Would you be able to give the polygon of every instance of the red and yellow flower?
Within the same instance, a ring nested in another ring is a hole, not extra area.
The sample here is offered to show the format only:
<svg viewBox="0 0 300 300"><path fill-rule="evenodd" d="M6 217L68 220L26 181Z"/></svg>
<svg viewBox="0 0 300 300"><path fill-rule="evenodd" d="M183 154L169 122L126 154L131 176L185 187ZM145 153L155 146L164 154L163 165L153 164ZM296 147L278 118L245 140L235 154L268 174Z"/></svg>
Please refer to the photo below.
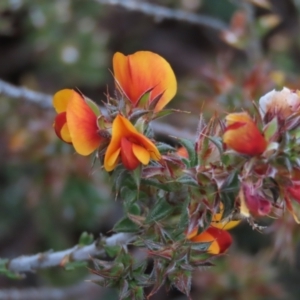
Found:
<svg viewBox="0 0 300 300"><path fill-rule="evenodd" d="M134 106L137 105L142 96L146 93L150 91L149 100L149 104L158 97L160 98L155 107L155 112L157 112L164 108L177 92L177 85L176 78L172 69L168 62L159 55L149 51L139 51L131 55L126 56L118 52L113 56L113 69L116 85Z"/></svg>
<svg viewBox="0 0 300 300"><path fill-rule="evenodd" d="M145 136L137 131L137 129L124 117L120 115L117 115L113 122L112 127L112 138L110 143L106 151L104 162L104 167L107 171L111 171L118 165L120 158L126 169L131 170L136 169L141 162L144 166L145 165L149 164L150 159L159 160L161 156L158 150L154 144Z"/></svg>
<svg viewBox="0 0 300 300"><path fill-rule="evenodd" d="M211 243L206 251L210 254L214 254L215 255L223 253L229 248L232 242L232 236L226 231L233 228L239 224L241 220L236 220L230 221L222 219L224 210L222 202L220 205L220 209L218 213L214 214L210 226L206 230L198 234L197 233L199 228L195 228L187 235L187 239L192 242L203 243Z"/></svg>
<svg viewBox="0 0 300 300"><path fill-rule="evenodd" d="M251 118L248 113L244 112L239 113L234 113L227 115L226 119L226 127L225 132L223 136L223 141L226 146L240 153L253 156L262 154L266 150L267 146L267 142L263 135L259 130L257 126Z"/></svg>
<svg viewBox="0 0 300 300"><path fill-rule="evenodd" d="M65 89L55 93L53 100L53 105L57 113L54 123L54 128L57 136L65 142L73 145L77 153L84 155L89 155L98 148L103 141L105 139L99 135L99 129L97 123L97 118L100 113L96 106L92 109L88 104L84 97L75 91L70 89Z"/></svg>
<svg viewBox="0 0 300 300"><path fill-rule="evenodd" d="M194 236L189 236L188 238L191 242L204 243L211 243L206 251L210 254L214 254L215 255L223 253L229 248L232 242L232 238L230 234L225 230L224 230L210 226L203 232L197 235L196 233Z"/></svg>

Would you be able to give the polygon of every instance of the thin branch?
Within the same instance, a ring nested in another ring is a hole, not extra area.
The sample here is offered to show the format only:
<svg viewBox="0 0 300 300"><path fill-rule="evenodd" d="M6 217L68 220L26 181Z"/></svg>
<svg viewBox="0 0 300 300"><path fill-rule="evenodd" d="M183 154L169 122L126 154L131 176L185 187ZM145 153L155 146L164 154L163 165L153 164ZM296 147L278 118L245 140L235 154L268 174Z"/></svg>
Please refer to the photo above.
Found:
<svg viewBox="0 0 300 300"><path fill-rule="evenodd" d="M19 99L23 99L27 101L38 105L44 108L52 108L52 97L53 96L33 91L29 89L23 87L19 87L6 82L0 79L0 95L6 96L10 98ZM155 120L152 124L154 131L162 135L169 136L175 136L183 138L187 138L193 140L196 136L190 132L185 131L187 130L177 128L171 125L163 123L163 122ZM104 111L105 107L101 107L101 110Z"/></svg>
<svg viewBox="0 0 300 300"><path fill-rule="evenodd" d="M158 20L169 19L177 20L178 21L182 21L193 24L208 27L218 31L227 29L228 26L226 24L219 20L208 16L191 13L183 10L173 9L151 3L143 2L140 0L94 0L101 4L113 5L117 5L122 7L128 10L141 12L142 13L154 17Z"/></svg>
<svg viewBox="0 0 300 300"><path fill-rule="evenodd" d="M101 239L100 243L96 240L93 244L86 246L81 246L77 245L72 248L66 250L55 252L49 252L41 253L29 256L22 256L9 260L6 265L8 270L19 273L37 270L37 269L48 268L56 266L61 266L68 262L77 261L86 261L93 257L103 255L104 253L102 242L106 245L110 246L119 245L126 245L132 241L136 238L131 234L127 233L118 233L114 235L105 239Z"/></svg>
<svg viewBox="0 0 300 300"><path fill-rule="evenodd" d="M29 89L23 87L19 87L6 82L0 79L0 95L3 95L11 98L18 99L22 99L35 103L44 108L48 108L52 106L51 104L52 102L52 96L38 92L33 91Z"/></svg>

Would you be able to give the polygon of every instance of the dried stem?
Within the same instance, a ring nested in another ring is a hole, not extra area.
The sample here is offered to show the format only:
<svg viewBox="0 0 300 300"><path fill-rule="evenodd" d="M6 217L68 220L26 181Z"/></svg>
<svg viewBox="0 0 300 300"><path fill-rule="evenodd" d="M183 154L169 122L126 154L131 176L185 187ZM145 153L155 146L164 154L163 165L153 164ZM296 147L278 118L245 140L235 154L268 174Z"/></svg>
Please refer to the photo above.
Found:
<svg viewBox="0 0 300 300"><path fill-rule="evenodd" d="M8 270L19 273L37 270L37 269L48 268L56 266L61 266L68 262L75 261L86 261L96 256L103 255L104 253L102 244L97 241L92 244L87 246L81 246L77 245L69 249L61 251L55 252L49 252L41 253L29 256L22 256L9 260L6 265ZM131 234L127 233L118 233L114 235L105 239L101 239L105 244L109 246L120 245L126 245L132 241L136 238Z"/></svg>
<svg viewBox="0 0 300 300"><path fill-rule="evenodd" d="M97 2L102 4L113 5L117 5L122 7L128 10L141 12L142 13L153 17L158 20L169 19L180 21L202 26L208 27L218 31L227 29L228 26L220 20L207 16L191 13L183 10L173 9L158 5L150 3L143 2L140 0L94 0Z"/></svg>
<svg viewBox="0 0 300 300"><path fill-rule="evenodd" d="M0 95L6 96L10 98L19 99L23 99L27 101L38 105L44 108L52 108L52 96L38 92L33 91L27 88L15 86L0 79ZM151 125L154 131L162 135L169 136L174 136L187 138L192 140L196 137L190 132L185 131L187 130L177 128L171 125L166 124L160 121L154 121ZM101 110L104 112L105 108L101 106Z"/></svg>
<svg viewBox="0 0 300 300"><path fill-rule="evenodd" d="M23 87L19 87L6 82L0 79L0 95L3 95L11 98L18 99L23 99L30 102L35 103L44 108L48 108L51 107L52 99L53 98L49 95L38 92L33 91L29 89Z"/></svg>

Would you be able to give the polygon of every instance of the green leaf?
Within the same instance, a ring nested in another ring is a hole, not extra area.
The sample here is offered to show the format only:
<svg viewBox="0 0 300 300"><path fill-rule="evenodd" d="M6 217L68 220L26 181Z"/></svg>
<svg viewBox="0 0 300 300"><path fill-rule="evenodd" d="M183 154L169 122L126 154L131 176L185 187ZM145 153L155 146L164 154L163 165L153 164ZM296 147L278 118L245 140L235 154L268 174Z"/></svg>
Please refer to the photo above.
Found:
<svg viewBox="0 0 300 300"><path fill-rule="evenodd" d="M219 151L220 155L222 155L223 151L223 143L221 138L220 137L208 136L208 139L216 146Z"/></svg>
<svg viewBox="0 0 300 300"><path fill-rule="evenodd" d="M86 267L87 266L87 262L85 261L73 261L71 262L70 262L64 265L65 270L69 271L72 270L83 267Z"/></svg>
<svg viewBox="0 0 300 300"><path fill-rule="evenodd" d="M188 175L184 175L180 177L175 181L182 183L182 184L194 187L199 187L198 181L193 177Z"/></svg>
<svg viewBox="0 0 300 300"><path fill-rule="evenodd" d="M132 189L128 188L130 187L124 186L121 189L120 194L121 198L127 203L129 203L134 202L137 198L137 194L138 194L137 190Z"/></svg>
<svg viewBox="0 0 300 300"><path fill-rule="evenodd" d="M126 209L127 213L134 215L140 215L141 213L140 207L135 203L130 203L130 205L126 206Z"/></svg>
<svg viewBox="0 0 300 300"><path fill-rule="evenodd" d="M189 159L189 167L193 167L197 165L197 157L196 155L194 142L191 141L187 139L179 139L179 143L187 150Z"/></svg>
<svg viewBox="0 0 300 300"><path fill-rule="evenodd" d="M164 198L160 198L155 204L152 210L150 210L145 222L149 224L150 223L158 221L163 219L172 214L173 210L174 210L174 206L170 205Z"/></svg>
<svg viewBox="0 0 300 300"><path fill-rule="evenodd" d="M190 243L191 249L203 252L207 252L207 251L210 246L212 242L198 242L200 243L194 242L192 242Z"/></svg>
<svg viewBox="0 0 300 300"><path fill-rule="evenodd" d="M156 113L152 119L152 120L157 119L163 117L164 117L173 113L173 110L169 109L164 109L166 110L162 110Z"/></svg>
<svg viewBox="0 0 300 300"><path fill-rule="evenodd" d="M133 178L137 188L139 191L141 179L142 167L142 166L140 163L139 165L134 171L133 169L132 176Z"/></svg>
<svg viewBox="0 0 300 300"><path fill-rule="evenodd" d="M94 239L93 234L88 234L87 232L83 232L80 237L79 240L79 245L82 246L91 245L89 244L93 243Z"/></svg>
<svg viewBox="0 0 300 300"><path fill-rule="evenodd" d="M174 152L175 150L175 148L167 144L162 142L158 142L157 144L156 142L156 146L160 153L167 153L171 151Z"/></svg>
<svg viewBox="0 0 300 300"><path fill-rule="evenodd" d="M97 104L89 98L85 96L84 97L85 101L87 104L92 110L95 114L97 116L101 115L100 110Z"/></svg>
<svg viewBox="0 0 300 300"><path fill-rule="evenodd" d="M183 185L177 182L165 183L161 183L156 180L152 179L142 179L141 182L142 184L147 186L148 185L153 186L166 191L170 192L174 191L173 192L180 190L182 186Z"/></svg>
<svg viewBox="0 0 300 300"><path fill-rule="evenodd" d="M117 232L137 232L139 229L138 225L136 224L127 217L125 217L123 218L115 224L113 230Z"/></svg>
<svg viewBox="0 0 300 300"><path fill-rule="evenodd" d="M226 218L232 211L234 207L235 201L235 199L238 193L239 189L239 186L238 173L236 170L230 173L229 173L227 178L222 185L220 190L220 194L221 200L224 205L223 219L224 218Z"/></svg>

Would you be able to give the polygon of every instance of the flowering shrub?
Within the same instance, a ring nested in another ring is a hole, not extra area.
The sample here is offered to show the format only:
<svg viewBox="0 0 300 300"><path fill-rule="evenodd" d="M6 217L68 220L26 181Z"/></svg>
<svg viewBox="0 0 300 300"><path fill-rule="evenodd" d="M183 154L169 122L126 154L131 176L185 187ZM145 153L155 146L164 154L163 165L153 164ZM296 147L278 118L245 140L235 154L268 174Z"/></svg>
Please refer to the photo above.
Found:
<svg viewBox="0 0 300 300"><path fill-rule="evenodd" d="M170 65L160 55L147 51L140 51L127 56L117 52L113 58L113 73L116 92L114 97L107 95L107 100L102 108L78 91L67 89L61 90L54 95L53 105L57 113L53 126L58 137L81 155L86 156L91 154L95 155L95 164L101 165L101 172L106 173L112 183L112 191L118 201L122 202L124 215L111 230L117 233L125 233L132 246L142 249L143 258L138 257L125 246L105 243L105 251L110 261L93 259L94 265L92 272L100 277L99 284L118 288L120 299L144 299L146 286L152 288L147 297L152 296L163 285L174 286L189 297L193 270L213 265L211 260L223 254L231 247L233 236L228 232L245 218L254 229L258 227L257 218L285 218L286 210L300 224L297 212L300 200L299 119L299 92L285 88L281 91L271 91L253 105L253 111L240 111L213 117L206 121L201 113L196 140L175 138L176 146L171 146L156 139L151 128L151 121L174 112L165 108L175 95L177 90L176 78Z"/></svg>

